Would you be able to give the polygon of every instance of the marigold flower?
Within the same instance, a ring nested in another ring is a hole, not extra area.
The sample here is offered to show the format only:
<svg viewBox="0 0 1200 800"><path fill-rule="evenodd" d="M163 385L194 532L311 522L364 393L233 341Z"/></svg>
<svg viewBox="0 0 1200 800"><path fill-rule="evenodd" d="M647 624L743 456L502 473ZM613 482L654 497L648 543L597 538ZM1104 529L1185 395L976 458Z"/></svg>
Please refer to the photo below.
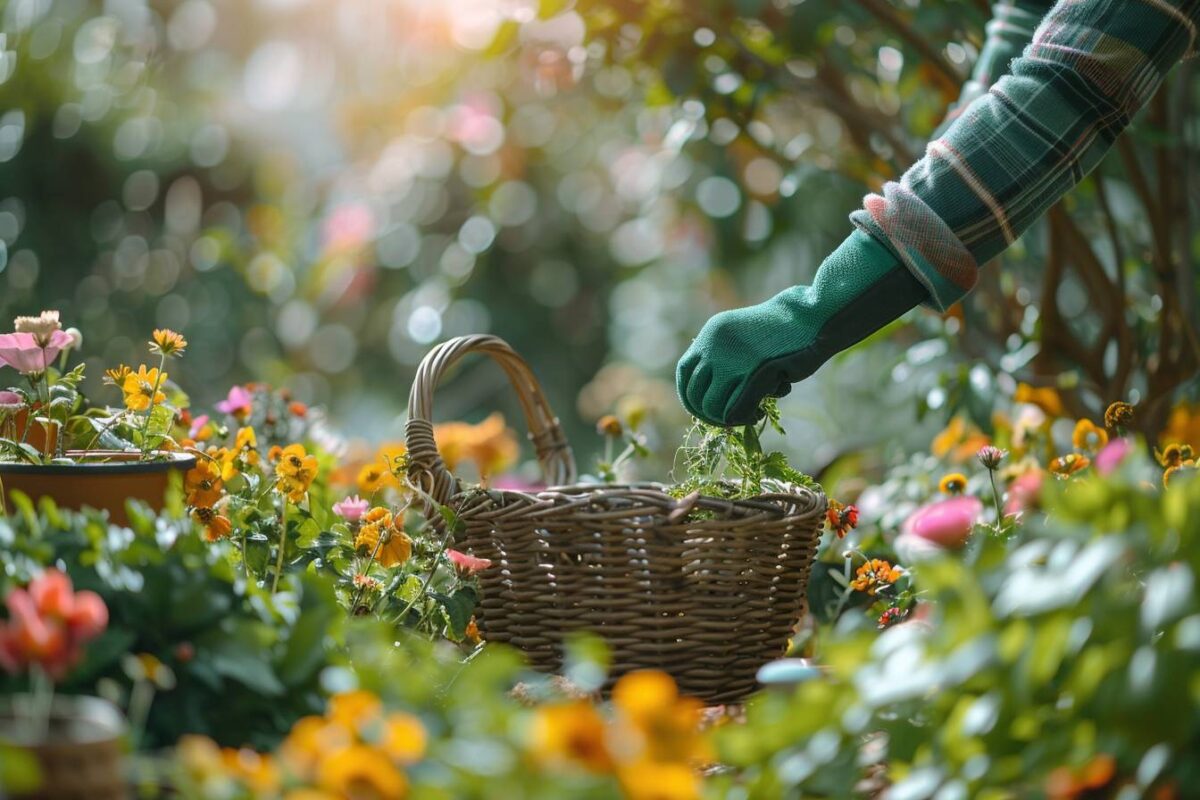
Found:
<svg viewBox="0 0 1200 800"><path fill-rule="evenodd" d="M879 559L871 559L857 569L855 578L850 585L853 589L864 592L873 596L881 589L897 582L903 576L901 570L891 565L887 560Z"/></svg>
<svg viewBox="0 0 1200 800"><path fill-rule="evenodd" d="M306 416L308 412L308 408L307 405L299 401L293 401L288 404L288 411L294 416L302 418Z"/></svg>
<svg viewBox="0 0 1200 800"><path fill-rule="evenodd" d="M221 497L223 486L221 475L221 465L213 459L206 457L202 457L197 460L197 465L186 473L184 482L188 505L195 507L212 507Z"/></svg>
<svg viewBox="0 0 1200 800"><path fill-rule="evenodd" d="M404 773L376 748L361 744L353 744L326 754L319 762L316 772L316 782L319 787L340 797L370 797L376 800L403 800L408 794L408 783Z"/></svg>
<svg viewBox="0 0 1200 800"><path fill-rule="evenodd" d="M961 473L951 473L944 476L939 483L939 491L944 494L955 495L961 494L965 490L967 483L967 479L965 475Z"/></svg>
<svg viewBox="0 0 1200 800"><path fill-rule="evenodd" d="M178 357L183 355L188 343L182 335L169 329L154 329L150 343L150 351L166 357Z"/></svg>
<svg viewBox="0 0 1200 800"><path fill-rule="evenodd" d="M1121 401L1117 401L1109 405L1106 410L1104 416L1105 426L1111 430L1115 430L1120 427L1128 427L1134 422L1134 406L1129 403Z"/></svg>
<svg viewBox="0 0 1200 800"><path fill-rule="evenodd" d="M473 644L478 644L482 641L482 637L476 618L472 616L464 632L465 638Z"/></svg>
<svg viewBox="0 0 1200 800"><path fill-rule="evenodd" d="M535 712L531 729L531 752L540 759L552 763L580 766L591 772L604 773L611 771L615 763L606 743L606 724L594 706L585 699L567 702L544 705Z"/></svg>
<svg viewBox="0 0 1200 800"><path fill-rule="evenodd" d="M666 673L655 670L641 670L628 673L619 679L613 689L612 698L621 720L629 728L623 737L640 748L636 755L656 762L688 762L710 759L712 754L707 738L702 734L699 726L704 704L694 698L680 696L674 680Z"/></svg>
<svg viewBox="0 0 1200 800"><path fill-rule="evenodd" d="M1086 468L1091 464L1090 459L1083 455L1074 453L1069 453L1052 460L1049 466L1050 471L1060 479L1064 479Z"/></svg>
<svg viewBox="0 0 1200 800"><path fill-rule="evenodd" d="M163 403L166 398L165 394L157 388L167 381L167 372L160 373L157 368L151 368L141 365L136 372L131 372L125 376L122 386L126 408L132 411L144 411L155 405Z"/></svg>
<svg viewBox="0 0 1200 800"><path fill-rule="evenodd" d="M977 426L968 423L960 416L955 416L950 420L945 429L935 436L931 443L931 452L939 458L949 457L951 461L958 463L968 459L990 440Z"/></svg>
<svg viewBox="0 0 1200 800"><path fill-rule="evenodd" d="M282 450L275 468L276 488L280 493L286 495L291 502L300 502L308 491L317 474L318 466L316 458L308 454L302 444L290 444Z"/></svg>
<svg viewBox="0 0 1200 800"><path fill-rule="evenodd" d="M103 382L106 384L118 387L122 387L126 378L132 371L130 366L123 364L119 364L116 368L105 370Z"/></svg>
<svg viewBox="0 0 1200 800"><path fill-rule="evenodd" d="M206 506L197 506L192 511L192 516L204 527L206 539L210 542L214 542L220 539L228 537L232 530L232 523L228 518L216 512L213 508Z"/></svg>
<svg viewBox="0 0 1200 800"><path fill-rule="evenodd" d="M359 689L337 693L330 698L326 714L327 719L343 726L352 731L356 730L361 726L369 725L381 717L383 710L383 704L379 697L370 691Z"/></svg>
<svg viewBox="0 0 1200 800"><path fill-rule="evenodd" d="M222 752L222 760L227 774L249 789L253 797L264 797L275 796L281 786L281 775L278 766L273 758L259 753L249 748L224 748Z"/></svg>
<svg viewBox="0 0 1200 800"><path fill-rule="evenodd" d="M1108 436L1105 430L1087 419L1081 419L1076 422L1072 437L1072 444L1076 449L1091 452L1098 451L1108 443Z"/></svg>
<svg viewBox="0 0 1200 800"><path fill-rule="evenodd" d="M996 470L1008 454L1006 450L1001 449L991 445L985 445L978 451L977 456L978 460L984 467L990 471Z"/></svg>
<svg viewBox="0 0 1200 800"><path fill-rule="evenodd" d="M843 504L834 499L830 498L826 514L826 522L828 526L839 538L843 538L853 529L857 527L859 520L859 512L856 506Z"/></svg>

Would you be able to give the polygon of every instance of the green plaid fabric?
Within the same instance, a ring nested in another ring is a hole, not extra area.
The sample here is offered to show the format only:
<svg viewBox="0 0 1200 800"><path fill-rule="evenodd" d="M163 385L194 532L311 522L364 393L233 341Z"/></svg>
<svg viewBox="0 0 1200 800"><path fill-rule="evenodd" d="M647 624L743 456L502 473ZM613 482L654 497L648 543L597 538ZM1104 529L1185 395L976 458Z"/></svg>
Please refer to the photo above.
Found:
<svg viewBox="0 0 1200 800"><path fill-rule="evenodd" d="M964 106L947 130L928 145L925 156L896 181L887 183L880 194L867 195L863 208L850 216L855 225L888 246L930 291L930 305L944 311L977 283L979 265L1003 251L1055 202L1094 168L1137 111L1150 99L1168 72L1180 59L1194 53L1200 16L1200 0L1059 0L1042 20L1022 56L1012 61L1011 72ZM982 70L1002 67L1003 48L998 44ZM1012 7L1005 3L997 13L1012 21Z"/></svg>

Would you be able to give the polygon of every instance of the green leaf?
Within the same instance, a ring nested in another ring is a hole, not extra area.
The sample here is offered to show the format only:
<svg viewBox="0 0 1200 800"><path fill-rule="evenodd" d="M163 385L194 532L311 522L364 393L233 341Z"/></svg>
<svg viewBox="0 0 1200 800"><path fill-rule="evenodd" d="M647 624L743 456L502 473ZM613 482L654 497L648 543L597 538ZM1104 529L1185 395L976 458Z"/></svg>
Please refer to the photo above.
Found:
<svg viewBox="0 0 1200 800"><path fill-rule="evenodd" d="M430 594L442 606L447 622L446 636L455 641L461 641L475 609L477 601L477 595L474 589L470 587L463 587L449 596L438 592Z"/></svg>

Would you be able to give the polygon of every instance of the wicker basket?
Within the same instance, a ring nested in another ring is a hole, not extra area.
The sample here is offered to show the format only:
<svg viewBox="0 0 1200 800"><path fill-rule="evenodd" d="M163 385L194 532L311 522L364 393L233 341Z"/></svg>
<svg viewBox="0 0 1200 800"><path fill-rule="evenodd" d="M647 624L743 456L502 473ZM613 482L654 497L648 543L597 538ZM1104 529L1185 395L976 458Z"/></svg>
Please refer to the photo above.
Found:
<svg viewBox="0 0 1200 800"><path fill-rule="evenodd" d="M679 500L658 485L572 484L576 472L571 449L526 362L498 337L479 335L455 338L434 348L420 364L411 391L406 432L410 479L438 502L454 508L464 526L455 545L495 563L481 574L482 596L476 619L486 640L510 644L524 652L534 667L551 673L561 666L561 642L569 633L586 630L604 637L612 651L614 678L630 670L652 668L671 673L683 692L711 702L735 702L756 690L755 671L764 663L782 655L791 632L805 610L806 585L827 501L822 495L801 487L779 485L778 492L736 502L697 496ZM465 487L448 471L437 450L432 425L432 394L446 370L472 351L488 354L504 369L520 399L533 445L550 489L534 493Z"/></svg>

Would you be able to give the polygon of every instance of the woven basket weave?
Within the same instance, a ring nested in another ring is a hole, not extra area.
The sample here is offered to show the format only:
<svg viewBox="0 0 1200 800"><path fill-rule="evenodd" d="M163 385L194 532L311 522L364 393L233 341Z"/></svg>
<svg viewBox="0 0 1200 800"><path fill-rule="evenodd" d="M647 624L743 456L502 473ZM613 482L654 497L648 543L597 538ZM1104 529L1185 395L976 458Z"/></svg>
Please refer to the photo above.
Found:
<svg viewBox="0 0 1200 800"><path fill-rule="evenodd" d="M482 573L478 624L487 641L508 643L524 652L534 667L551 673L561 666L561 641L572 632L587 630L604 637L612 651L614 677L635 669L660 669L672 675L684 693L712 702L735 702L755 691L755 671L764 663L782 655L793 628L804 612L807 582L826 505L825 496L802 487L779 485L776 492L738 501L695 496L679 500L658 485L576 484L573 454L528 365L505 342L491 335L459 337L435 347L420 364L410 394L406 433L410 479L438 502L456 509L463 526L455 545L495 564ZM521 402L532 442L549 488L538 493L472 488L460 484L440 459L433 433L431 395L446 371L465 354L487 353L505 370Z"/></svg>

